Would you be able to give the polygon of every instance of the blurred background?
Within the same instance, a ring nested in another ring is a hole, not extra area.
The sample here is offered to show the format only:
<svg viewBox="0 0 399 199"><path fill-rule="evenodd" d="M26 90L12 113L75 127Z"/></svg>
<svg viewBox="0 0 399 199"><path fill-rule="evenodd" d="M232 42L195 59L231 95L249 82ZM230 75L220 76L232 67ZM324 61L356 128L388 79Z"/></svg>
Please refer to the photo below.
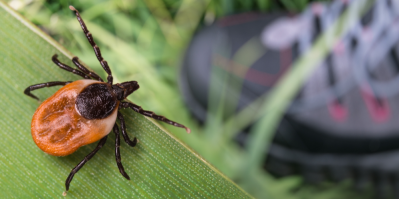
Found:
<svg viewBox="0 0 399 199"><path fill-rule="evenodd" d="M137 80L141 87L129 99L144 108L190 127L193 133L187 135L183 130L163 125L255 198L361 198L394 197L399 190L397 178L399 167L397 149L399 127L394 119L399 109L397 105L396 78L399 64L396 46L395 26L397 2L387 0L375 1L356 1L264 0L134 0L96 1L92 0L68 1L7 0L8 4L54 38L104 78L105 73L98 62L73 13L67 6L72 5L79 10L103 55L110 65L115 82ZM330 27L341 27L328 33ZM382 53L373 53L373 48Z"/></svg>

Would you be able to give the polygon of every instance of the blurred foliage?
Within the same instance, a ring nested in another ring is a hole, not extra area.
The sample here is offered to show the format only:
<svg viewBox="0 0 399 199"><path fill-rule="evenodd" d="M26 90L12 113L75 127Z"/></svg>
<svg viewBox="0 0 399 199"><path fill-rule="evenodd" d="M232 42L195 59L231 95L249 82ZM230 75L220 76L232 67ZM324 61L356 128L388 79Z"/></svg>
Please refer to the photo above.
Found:
<svg viewBox="0 0 399 199"><path fill-rule="evenodd" d="M282 10L296 13L306 7L310 0L214 0L104 0L99 1L89 0L74 1L68 0L53 1L33 0L8 0L9 4L48 33L93 69L104 77L105 75L73 14L68 8L70 4L76 7L80 12L95 40L100 47L113 72L116 82L135 80L139 82L140 88L129 99L140 105L145 109L149 109L188 126L193 130L191 135L184 134L181 130L164 125L168 129L214 165L229 177L234 180L251 194L258 198L341 198L357 196L348 189L350 181L337 186L328 183L321 185L317 188L313 186L302 186L302 179L298 177L292 177L276 180L260 169L256 171L256 175L242 179L243 165L246 160L247 153L231 140L231 136L218 136L216 129L223 129L223 122L217 120L208 122L201 126L191 116L185 106L179 92L177 84L179 65L186 46L194 32L203 26L211 23L219 17L242 12L253 11L267 12Z"/></svg>

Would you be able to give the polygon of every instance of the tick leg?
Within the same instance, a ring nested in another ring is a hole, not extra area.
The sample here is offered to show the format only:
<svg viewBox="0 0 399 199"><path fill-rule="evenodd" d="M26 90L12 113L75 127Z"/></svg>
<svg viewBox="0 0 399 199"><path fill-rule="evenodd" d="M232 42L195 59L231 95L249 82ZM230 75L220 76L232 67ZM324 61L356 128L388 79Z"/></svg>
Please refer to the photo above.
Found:
<svg viewBox="0 0 399 199"><path fill-rule="evenodd" d="M127 134L126 129L125 123L123 115L122 115L119 111L117 116L120 121L122 133L123 136L125 141L129 146L134 147L137 143L137 138L135 137L132 142Z"/></svg>
<svg viewBox="0 0 399 199"><path fill-rule="evenodd" d="M70 184L74 176L84 165L86 163L103 147L106 142L107 138L107 136L106 136L100 140L96 148L81 161L78 165L74 167L66 180L65 184L66 188L66 191L70 190L69 189Z"/></svg>
<svg viewBox="0 0 399 199"><path fill-rule="evenodd" d="M38 84L32 85L28 87L24 90L24 94L25 94L37 100L39 100L39 98L32 94L30 92L34 90L46 87L59 86L63 86L67 84L71 83L71 81L65 82L56 81L54 82L50 82Z"/></svg>
<svg viewBox="0 0 399 199"><path fill-rule="evenodd" d="M115 122L114 128L113 126L113 131L115 134L115 155L118 168L121 174L128 180L130 180L130 177L127 175L121 162L120 147L120 139L119 128Z"/></svg>
<svg viewBox="0 0 399 199"><path fill-rule="evenodd" d="M108 65L107 61L104 60L101 54L100 48L97 46L93 39L92 35L87 28L77 9L76 10L73 6L69 6L70 10L74 11L78 21L79 21L80 25L89 42L93 48L97 58L105 71L106 71L108 75L107 79L109 84L110 83L112 86L113 79L111 71Z"/></svg>
<svg viewBox="0 0 399 199"><path fill-rule="evenodd" d="M57 59L58 55L56 54L54 54L52 58L52 60L56 65L60 67L60 68L73 73L82 77L86 79L92 79L89 76L78 70L74 69L67 65L62 63Z"/></svg>
<svg viewBox="0 0 399 199"><path fill-rule="evenodd" d="M72 61L82 72L99 81L104 82L102 78L94 72L89 71L89 70L80 63L78 57L74 56L76 57L73 57Z"/></svg>
<svg viewBox="0 0 399 199"><path fill-rule="evenodd" d="M153 111L148 111L144 110L139 106L130 102L121 102L122 109L123 108L128 108L128 107L141 114L164 122L177 127L184 128L188 134L189 132L190 134L191 130L183 125L176 122L172 121L168 119L163 116L158 115L152 112Z"/></svg>

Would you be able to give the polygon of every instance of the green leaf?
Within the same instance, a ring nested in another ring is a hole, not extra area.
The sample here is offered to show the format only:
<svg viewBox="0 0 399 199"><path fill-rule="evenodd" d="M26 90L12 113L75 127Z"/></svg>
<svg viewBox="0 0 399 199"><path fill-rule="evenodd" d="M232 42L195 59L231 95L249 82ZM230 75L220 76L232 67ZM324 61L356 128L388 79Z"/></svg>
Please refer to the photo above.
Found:
<svg viewBox="0 0 399 199"><path fill-rule="evenodd" d="M0 78L0 109L1 144L0 163L0 192L2 197L9 198L49 198L62 197L65 180L72 168L94 149L95 144L84 146L75 153L65 157L57 157L46 154L39 149L32 140L30 133L30 124L32 116L39 103L23 94L23 90L30 85L44 82L78 80L77 76L60 69L52 63L50 58L54 54L59 54L62 62L71 65L71 54L59 44L6 5L0 0L0 59L1 63ZM117 168L114 155L115 139L111 132L107 144L75 175L67 197L96 198L238 198L247 198L251 197L192 150L155 122L130 110L124 110L123 114L127 123L127 129L131 137L136 136L140 141L134 149L123 142L121 148L122 162L132 180L128 181L122 177ZM43 88L34 92L39 98L44 99L52 95L58 88Z"/></svg>

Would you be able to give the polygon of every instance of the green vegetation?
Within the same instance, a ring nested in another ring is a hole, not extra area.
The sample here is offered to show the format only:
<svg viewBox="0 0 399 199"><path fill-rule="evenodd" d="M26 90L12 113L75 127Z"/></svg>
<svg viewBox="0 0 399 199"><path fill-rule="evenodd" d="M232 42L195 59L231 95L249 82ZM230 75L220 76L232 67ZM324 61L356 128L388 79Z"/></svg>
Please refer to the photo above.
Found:
<svg viewBox="0 0 399 199"><path fill-rule="evenodd" d="M214 21L217 17L245 11L264 11L287 10L291 12L299 11L308 5L308 0L281 0L279 4L272 0L214 0L136 0L98 1L86 0L72 3L80 12L113 72L116 82L135 80L139 82L141 88L130 96L130 100L143 107L186 125L192 129L192 133L188 135L184 130L164 125L172 134L165 130L159 128L145 118L130 111L124 111L128 116L128 132L141 140L139 146L133 149L123 144L121 149L124 166L132 178L132 182L127 182L118 172L113 155L113 134L102 151L77 174L71 186L72 191L67 195L107 197L126 197L132 195L140 197L156 197L160 195L186 197L231 198L246 197L248 196L217 171L207 167L200 157L173 137L180 139L249 193L257 198L366 198L366 196L355 193L350 189L351 182L347 181L338 185L327 183L318 186L302 185L301 177L292 177L281 179L275 179L262 170L260 165L264 159L263 151L265 150L273 131L287 104L308 72L312 69L310 65L318 60L310 60L309 56L322 60L327 47L319 41L312 53L297 63L296 71L287 76L270 98L264 104L265 97L251 107L264 106L263 113L270 111L270 107L277 107L276 111L264 118L254 133L257 135L251 142L249 151L237 146L232 140L238 131L259 118L262 114L253 114L250 107L226 120L218 118L201 126L191 117L180 96L177 84L179 65L186 46L195 30ZM51 157L41 152L32 142L29 132L30 118L38 103L24 96L21 91L27 86L36 83L57 80L74 80L79 78L58 69L52 64L50 58L55 53L64 53L60 60L69 63L70 56L65 49L49 40L45 41L31 32L15 18L1 8L0 19L4 23L0 30L0 59L4 69L0 72L2 85L7 85L4 92L0 93L3 118L0 122L5 138L1 142L8 153L2 153L0 166L5 172L0 176L1 190L6 194L19 193L15 196L39 196L55 197L62 193L64 180L71 168L95 146L82 147L76 154L63 158ZM13 0L8 2L30 21L37 25L90 67L104 77L105 75L73 14L68 8L70 1L21 1ZM56 89L51 87L37 92L42 99L50 96ZM3 185L15 184L14 189ZM218 102L212 102L214 106L218 106Z"/></svg>

